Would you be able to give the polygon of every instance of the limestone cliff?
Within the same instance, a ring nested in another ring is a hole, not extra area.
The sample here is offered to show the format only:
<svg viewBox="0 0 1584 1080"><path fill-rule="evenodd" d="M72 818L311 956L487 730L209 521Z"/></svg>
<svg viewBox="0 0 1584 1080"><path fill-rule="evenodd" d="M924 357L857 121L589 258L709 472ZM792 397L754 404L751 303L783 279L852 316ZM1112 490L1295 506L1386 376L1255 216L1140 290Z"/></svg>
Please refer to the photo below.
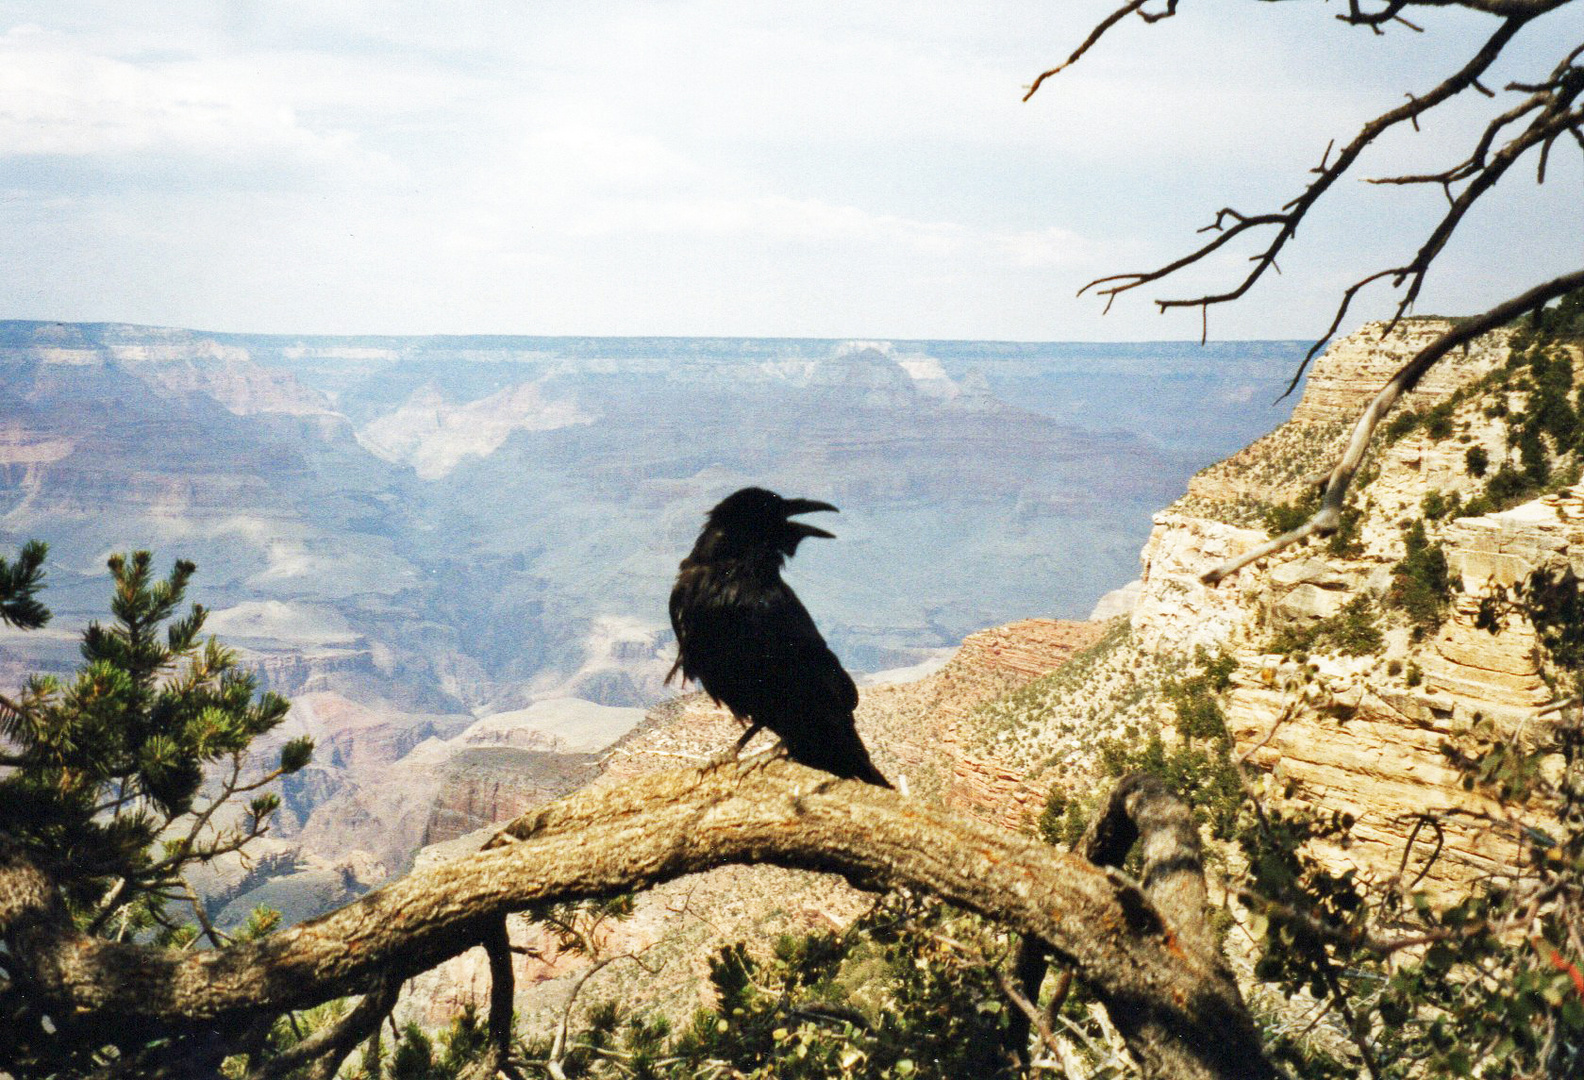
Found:
<svg viewBox="0 0 1584 1080"><path fill-rule="evenodd" d="M1507 335L1494 335L1443 361L1378 432L1338 536L1280 552L1211 587L1198 575L1266 539L1266 516L1285 503L1299 511L1370 395L1440 327L1434 320L1414 320L1387 337L1376 324L1333 346L1318 362L1290 423L1194 478L1186 496L1160 515L1143 553L1142 582L1130 629L1139 671L1188 663L1197 647L1227 650L1238 662L1225 709L1238 752L1307 802L1356 815L1353 843L1332 855L1367 872L1391 872L1421 811L1489 808L1460 788L1442 746L1481 720L1512 734L1557 692L1534 626L1516 610L1499 611L1499 626L1479 625L1481 611L1538 572L1584 571L1584 504L1573 446L1562 434L1532 435L1546 379L1567 400L1577 393L1570 360L1542 361L1543 372L1511 349ZM1473 816L1447 824L1446 850L1428 880L1433 888L1500 861L1505 851ZM1169 727L1169 709L1157 700L1155 724ZM1045 722L1063 722L1058 709L1040 714ZM1133 693L1146 704L1150 689L1139 682Z"/></svg>

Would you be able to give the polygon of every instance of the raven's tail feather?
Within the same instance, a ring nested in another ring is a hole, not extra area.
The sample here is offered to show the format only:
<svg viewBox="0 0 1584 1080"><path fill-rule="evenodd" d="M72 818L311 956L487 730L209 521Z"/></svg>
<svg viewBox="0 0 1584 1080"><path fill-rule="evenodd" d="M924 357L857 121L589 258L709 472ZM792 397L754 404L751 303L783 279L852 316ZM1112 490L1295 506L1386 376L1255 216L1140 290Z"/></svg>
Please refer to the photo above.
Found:
<svg viewBox="0 0 1584 1080"><path fill-rule="evenodd" d="M874 785L889 789L895 788L884 775L866 758L860 768L852 774L852 778Z"/></svg>
<svg viewBox="0 0 1584 1080"><path fill-rule="evenodd" d="M885 788L894 788L873 763L867 750L849 720L834 730L829 729L795 735L790 739L786 733L779 733L789 756L795 761L813 768L829 772L839 777L855 779Z"/></svg>

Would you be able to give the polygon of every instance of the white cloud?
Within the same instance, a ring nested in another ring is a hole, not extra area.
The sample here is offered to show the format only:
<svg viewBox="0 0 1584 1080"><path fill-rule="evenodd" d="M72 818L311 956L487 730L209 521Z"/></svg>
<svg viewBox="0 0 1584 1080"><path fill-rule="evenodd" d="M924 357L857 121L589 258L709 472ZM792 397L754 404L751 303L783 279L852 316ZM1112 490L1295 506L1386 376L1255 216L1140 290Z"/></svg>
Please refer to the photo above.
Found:
<svg viewBox="0 0 1584 1080"><path fill-rule="evenodd" d="M1061 338L1197 336L1197 314L1159 319L1141 290L1101 322L1098 302L1070 297L1090 277L1163 263L1186 249L1216 206L1265 209L1292 197L1325 143L1440 71L1483 21L1437 17L1428 34L1373 38L1338 25L1322 4L1194 9L1152 28L1126 20L1096 52L1023 105L1022 86L1076 43L1109 4L1020 1L995 8L888 1L775 5L705 0L408 4L287 1L271 4L12 0L7 15L33 21L0 37L0 316L115 319L258 330L785 334ZM1299 334L1328 319L1338 275L1351 280L1409 247L1411 221L1375 214L1366 229L1347 216L1316 220L1261 294L1211 319L1217 334ZM1447 145L1450 127L1432 126L1380 161L1423 161ZM1502 283L1512 276L1492 244L1467 277ZM1357 211L1363 197L1340 184L1330 198Z"/></svg>
<svg viewBox="0 0 1584 1080"><path fill-rule="evenodd" d="M206 159L222 163L269 163L273 165L368 165L369 156L357 150L355 137L347 131L313 130L301 122L291 101L274 92L268 81L253 78L245 66L176 59L136 62L98 53L73 40L32 24L0 34L0 155L119 159L126 157Z"/></svg>
<svg viewBox="0 0 1584 1080"><path fill-rule="evenodd" d="M734 167L713 167L658 137L584 124L564 124L526 134L507 168L470 175L460 201L478 211L472 220L456 214L449 245L471 251L544 249L552 236L571 240L684 236L703 241L726 240L771 248L790 245L831 249L847 245L890 249L904 256L935 260L966 257L1026 268L1068 266L1095 253L1099 244L1067 229L1000 229L944 219L930 220L858 204L795 196L774 189L773 179Z"/></svg>

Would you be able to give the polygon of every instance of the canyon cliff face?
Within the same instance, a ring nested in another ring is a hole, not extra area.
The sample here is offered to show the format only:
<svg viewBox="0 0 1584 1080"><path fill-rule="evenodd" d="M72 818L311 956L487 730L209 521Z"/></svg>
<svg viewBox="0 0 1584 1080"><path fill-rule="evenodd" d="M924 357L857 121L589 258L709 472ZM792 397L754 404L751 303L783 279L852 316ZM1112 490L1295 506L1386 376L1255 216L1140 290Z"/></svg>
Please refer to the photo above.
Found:
<svg viewBox="0 0 1584 1080"><path fill-rule="evenodd" d="M1518 609L1497 602L1538 577L1584 572L1584 498L1560 440L1544 440L1552 490L1500 512L1477 512L1504 466L1515 477L1521 465L1519 418L1536 389L1510 373L1508 334L1492 335L1443 360L1379 430L1349 502L1343 535L1283 550L1210 587L1198 575L1266 539L1261 512L1311 496L1315 473L1334 461L1353 421L1386 378L1443 327L1434 320L1413 320L1386 337L1377 324L1334 346L1318 361L1292 420L1266 438L1194 478L1185 497L1158 517L1143 556L1142 586L1131 629L1137 648L1160 658L1186 659L1196 647L1225 650L1238 661L1225 711L1239 751L1300 802L1355 816L1350 845L1327 853L1336 863L1381 876L1396 870L1423 811L1469 811L1442 818L1446 845L1426 880L1433 890L1499 866L1508 852L1477 815L1496 807L1462 788L1443 746L1485 724L1493 737L1517 736L1558 693L1535 627ZM1433 615L1416 619L1403 596L1413 587L1404 568L1413 547L1444 558L1446 587ZM1346 625L1370 627L1380 640L1347 647L1330 630Z"/></svg>
<svg viewBox="0 0 1584 1080"><path fill-rule="evenodd" d="M1521 734L1556 693L1558 673L1535 626L1506 600L1534 581L1584 577L1584 495L1563 439L1542 439L1549 466L1540 490L1504 509L1481 512L1527 460L1519 443L1534 390L1501 333L1445 359L1381 427L1350 498L1343 535L1287 548L1210 587L1199 575L1268 539L1267 514L1284 505L1299 513L1340 451L1354 419L1385 380L1446 325L1440 320L1410 320L1389 335L1376 323L1335 344L1317 361L1291 421L1190 480L1186 494L1155 517L1129 617L1117 620L1057 671L986 697L952 720L948 734L921 751L898 732L892 753L946 764L920 771L922 791L1009 827L1029 828L1051 791L1081 802L1109 784L1114 762L1158 735L1169 748L1178 740L1174 691L1206 658L1224 653L1236 664L1222 700L1236 756L1246 759L1270 799L1352 814L1356 822L1347 845L1322 852L1337 864L1380 876L1395 871L1422 812L1471 811L1452 818L1425 886L1441 891L1501 863L1509 852L1477 817L1494 807L1465 790L1444 749L1448 740ZM1419 617L1409 608L1407 558L1414 547L1444 560L1446 584ZM928 697L922 685L897 690L898 700ZM948 778L977 771L980 777L963 785ZM1342 640L1347 627L1364 627L1361 638ZM1014 624L997 632L1015 637L1028 633Z"/></svg>

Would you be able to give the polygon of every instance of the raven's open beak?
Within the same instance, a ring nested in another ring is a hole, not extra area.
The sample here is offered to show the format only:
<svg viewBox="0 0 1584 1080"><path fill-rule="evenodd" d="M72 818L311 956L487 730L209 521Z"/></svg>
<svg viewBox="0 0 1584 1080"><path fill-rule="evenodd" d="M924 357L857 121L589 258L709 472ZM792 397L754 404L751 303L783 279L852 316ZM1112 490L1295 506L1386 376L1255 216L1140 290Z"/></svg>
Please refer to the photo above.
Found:
<svg viewBox="0 0 1584 1080"><path fill-rule="evenodd" d="M808 499L786 499L784 503L784 513L789 519L793 516L816 511L839 512L838 508L826 502ZM800 537L811 537L834 538L834 534L818 527L802 522L795 522L788 520L788 528Z"/></svg>

